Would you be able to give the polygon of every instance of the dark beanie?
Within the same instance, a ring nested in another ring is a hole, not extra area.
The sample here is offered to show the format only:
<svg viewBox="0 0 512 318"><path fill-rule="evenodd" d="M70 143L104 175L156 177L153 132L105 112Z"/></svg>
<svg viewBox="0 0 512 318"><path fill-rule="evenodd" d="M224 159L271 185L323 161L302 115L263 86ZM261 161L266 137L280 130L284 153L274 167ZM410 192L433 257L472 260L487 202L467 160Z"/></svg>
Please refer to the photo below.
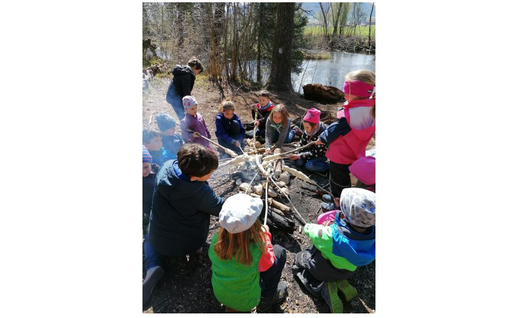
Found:
<svg viewBox="0 0 512 318"><path fill-rule="evenodd" d="M169 114L163 113L161 113L156 116L156 118L157 124L161 132L163 132L169 129L176 127L176 122Z"/></svg>

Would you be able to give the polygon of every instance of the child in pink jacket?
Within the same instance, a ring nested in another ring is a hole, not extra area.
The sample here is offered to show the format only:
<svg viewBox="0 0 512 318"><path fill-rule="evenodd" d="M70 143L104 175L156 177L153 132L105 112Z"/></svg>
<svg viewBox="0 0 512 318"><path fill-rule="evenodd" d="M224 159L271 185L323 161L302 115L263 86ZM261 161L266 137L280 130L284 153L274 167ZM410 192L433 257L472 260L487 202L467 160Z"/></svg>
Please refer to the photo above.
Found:
<svg viewBox="0 0 512 318"><path fill-rule="evenodd" d="M350 165L359 158L365 156L365 149L375 132L375 73L367 70L359 70L348 73L346 76L343 90L347 101L337 115L339 120L331 125L322 133L317 141L317 145L326 144L329 146L325 156L330 160L330 176L331 192L338 196L330 206L324 208L324 210L331 210L339 208L339 196L342 190L351 186L350 182L349 169Z"/></svg>

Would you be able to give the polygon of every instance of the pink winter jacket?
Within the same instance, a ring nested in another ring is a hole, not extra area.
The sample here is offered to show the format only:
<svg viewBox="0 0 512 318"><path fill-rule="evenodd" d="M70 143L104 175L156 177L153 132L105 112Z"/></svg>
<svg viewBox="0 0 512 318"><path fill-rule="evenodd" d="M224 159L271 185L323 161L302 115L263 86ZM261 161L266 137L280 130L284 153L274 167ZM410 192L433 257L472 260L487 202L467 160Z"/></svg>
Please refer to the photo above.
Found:
<svg viewBox="0 0 512 318"><path fill-rule="evenodd" d="M375 132L375 120L371 115L371 109L375 104L375 99L366 99L350 101L345 104L343 109L338 112L338 122L331 125L342 125L349 126L342 129L345 133L339 134L329 145L326 155L332 162L340 164L351 164L360 157L364 157L366 148L371 138ZM332 128L330 138L332 139ZM328 134L330 132L324 132Z"/></svg>

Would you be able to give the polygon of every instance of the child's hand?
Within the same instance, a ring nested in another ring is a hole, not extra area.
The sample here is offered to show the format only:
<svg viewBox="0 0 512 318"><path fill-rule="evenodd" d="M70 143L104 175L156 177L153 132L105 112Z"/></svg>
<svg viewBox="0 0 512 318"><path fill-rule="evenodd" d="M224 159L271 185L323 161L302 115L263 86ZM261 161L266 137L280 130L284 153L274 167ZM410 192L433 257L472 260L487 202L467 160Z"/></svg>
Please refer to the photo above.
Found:
<svg viewBox="0 0 512 318"><path fill-rule="evenodd" d="M264 232L270 232L269 229L268 225L262 225L262 226L261 228L262 232L266 233Z"/></svg>
<svg viewBox="0 0 512 318"><path fill-rule="evenodd" d="M265 151L265 154L267 154L271 153L271 148L267 148Z"/></svg>
<svg viewBox="0 0 512 318"><path fill-rule="evenodd" d="M259 125L259 121L258 119L255 123L255 127L258 127Z"/></svg>
<svg viewBox="0 0 512 318"><path fill-rule="evenodd" d="M200 138L200 134L198 132L194 132L193 134L194 138Z"/></svg>
<svg viewBox="0 0 512 318"><path fill-rule="evenodd" d="M301 157L297 154L292 154L288 156L288 159L291 160L297 160Z"/></svg>
<svg viewBox="0 0 512 318"><path fill-rule="evenodd" d="M238 147L241 147L241 145L239 141L236 141L235 145Z"/></svg>
<svg viewBox="0 0 512 318"><path fill-rule="evenodd" d="M319 139L314 143L317 145L323 145L324 143Z"/></svg>

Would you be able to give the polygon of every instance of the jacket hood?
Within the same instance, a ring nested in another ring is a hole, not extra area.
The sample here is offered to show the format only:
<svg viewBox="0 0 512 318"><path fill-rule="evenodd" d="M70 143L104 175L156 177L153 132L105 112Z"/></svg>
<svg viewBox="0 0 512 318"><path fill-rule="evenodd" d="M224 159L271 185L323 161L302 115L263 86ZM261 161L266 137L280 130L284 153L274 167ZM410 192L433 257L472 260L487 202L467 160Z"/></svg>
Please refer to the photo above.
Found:
<svg viewBox="0 0 512 318"><path fill-rule="evenodd" d="M191 74L195 79L195 75L192 69L187 65L177 65L173 67L172 74L175 76L177 76L185 74Z"/></svg>
<svg viewBox="0 0 512 318"><path fill-rule="evenodd" d="M177 160L172 160L165 162L157 175L156 183L159 192L170 200L179 200L185 197L189 197L195 193L200 193L203 187L198 187L196 183L203 183L203 186L207 186L207 182L194 181L190 181L189 177L182 173L178 166Z"/></svg>
<svg viewBox="0 0 512 318"><path fill-rule="evenodd" d="M333 254L343 257L356 266L362 266L370 264L375 258L375 226L372 227L371 233L366 235L357 232L350 229L343 219L340 223L331 225L332 230L333 250Z"/></svg>

